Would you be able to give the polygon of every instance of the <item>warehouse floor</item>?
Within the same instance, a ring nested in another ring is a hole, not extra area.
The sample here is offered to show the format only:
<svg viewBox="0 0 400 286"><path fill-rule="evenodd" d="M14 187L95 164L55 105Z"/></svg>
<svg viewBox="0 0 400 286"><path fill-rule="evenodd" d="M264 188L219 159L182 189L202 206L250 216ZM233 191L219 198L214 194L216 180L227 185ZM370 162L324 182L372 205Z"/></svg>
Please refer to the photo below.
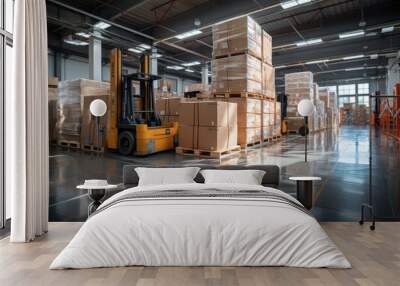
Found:
<svg viewBox="0 0 400 286"><path fill-rule="evenodd" d="M243 153L239 156L234 156L222 160L220 164L278 164L281 168L281 184L280 189L294 195L296 190L296 184L287 179L292 175L311 175L320 176L323 180L314 185L315 197L315 206L312 211L320 221L349 221L358 220L360 215L360 205L368 200L369 144L368 128L352 127L343 127L338 131L330 130L310 135L309 158L309 163L304 163L304 138L296 135L287 136L281 141L267 145L263 148L250 149L247 153ZM106 178L113 183L121 183L122 165L129 164L152 166L174 164L180 166L194 164L219 164L219 160L199 159L189 156L177 155L173 152L166 152L146 157L133 157L129 158L114 154L108 154L101 156L61 148L52 146L50 152L50 221L84 221L87 216L87 208L89 200L85 192L78 191L74 188L86 179L94 178L101 179ZM373 197L378 218L400 220L400 148L400 144L374 131L373 158Z"/></svg>

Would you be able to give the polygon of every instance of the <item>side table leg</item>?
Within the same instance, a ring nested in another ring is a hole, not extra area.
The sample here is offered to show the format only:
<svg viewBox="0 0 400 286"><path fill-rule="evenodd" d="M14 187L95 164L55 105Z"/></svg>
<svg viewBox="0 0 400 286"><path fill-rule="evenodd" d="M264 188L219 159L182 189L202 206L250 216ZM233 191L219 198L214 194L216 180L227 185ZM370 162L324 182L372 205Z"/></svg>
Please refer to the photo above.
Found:
<svg viewBox="0 0 400 286"><path fill-rule="evenodd" d="M310 209L312 208L313 198L313 182L311 181L297 181L297 196L299 201L303 204L305 208Z"/></svg>

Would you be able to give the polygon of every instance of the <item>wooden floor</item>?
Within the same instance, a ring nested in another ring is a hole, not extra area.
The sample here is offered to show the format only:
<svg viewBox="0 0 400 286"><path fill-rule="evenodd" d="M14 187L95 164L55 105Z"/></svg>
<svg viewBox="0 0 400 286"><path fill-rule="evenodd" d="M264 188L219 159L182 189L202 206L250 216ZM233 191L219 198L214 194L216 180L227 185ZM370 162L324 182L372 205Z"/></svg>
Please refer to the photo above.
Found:
<svg viewBox="0 0 400 286"><path fill-rule="evenodd" d="M168 286L191 285L224 285L228 286L239 285L247 286L276 285L366 285L380 285L385 286L400 285L400 223L393 222L379 223L375 232L369 231L368 225L360 226L356 223L334 223L321 224L352 264L353 268L348 270L330 269L312 269L276 267L134 267L80 270L48 270L48 266L81 226L81 223L51 223L48 235L29 244L10 244L7 238L0 241L0 285L5 286L30 285L28 286L43 285L61 286L90 285L132 285L143 286L164 285Z"/></svg>

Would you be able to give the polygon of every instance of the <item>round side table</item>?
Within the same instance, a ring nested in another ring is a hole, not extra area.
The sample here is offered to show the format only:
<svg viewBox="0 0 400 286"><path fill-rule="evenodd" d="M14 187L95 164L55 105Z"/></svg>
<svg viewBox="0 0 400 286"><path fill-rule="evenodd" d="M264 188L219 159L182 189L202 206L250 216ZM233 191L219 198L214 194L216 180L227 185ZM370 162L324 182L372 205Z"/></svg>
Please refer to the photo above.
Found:
<svg viewBox="0 0 400 286"><path fill-rule="evenodd" d="M319 181L322 179L319 177L300 176L298 177L290 177L289 180L296 181L297 185L297 197L298 201L302 203L304 207L310 210L312 208L313 198L313 181Z"/></svg>
<svg viewBox="0 0 400 286"><path fill-rule="evenodd" d="M105 197L106 193L107 190L114 189L118 187L118 185L112 185L96 186L84 185L80 185L76 187L78 188L76 189L87 190L89 198L93 201L89 204L88 209L88 216L89 216L97 210L97 209L101 204L101 200Z"/></svg>

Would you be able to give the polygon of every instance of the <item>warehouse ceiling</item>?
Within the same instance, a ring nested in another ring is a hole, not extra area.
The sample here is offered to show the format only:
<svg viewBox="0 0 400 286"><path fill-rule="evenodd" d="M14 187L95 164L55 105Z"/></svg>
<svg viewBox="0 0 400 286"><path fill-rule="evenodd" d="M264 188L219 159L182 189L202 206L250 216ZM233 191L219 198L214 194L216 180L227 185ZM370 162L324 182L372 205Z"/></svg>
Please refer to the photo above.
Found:
<svg viewBox="0 0 400 286"><path fill-rule="evenodd" d="M95 30L101 34L106 62L108 50L114 47L124 48L125 62L131 65L136 65L138 55L128 51L128 48L135 47L142 43L155 46L162 56L159 61L161 72L169 65L175 65L190 61L209 62L212 56L212 40L211 25L237 16L250 15L273 37L273 63L277 70L277 82L282 81L284 73L309 70L314 72L317 82L326 82L345 79L372 78L383 77L386 73L387 59L396 55L400 47L400 0L315 0L283 10L280 0L220 0L216 1L194 0L84 0L77 1L69 0L48 0L48 27L50 48L67 54L88 55L87 47L68 46L63 40L66 36L81 32L93 34ZM179 40L174 36L194 29L201 30L201 34L185 39ZM200 78L200 66L194 66L195 73L173 71L178 75L194 78ZM100 31L93 26L100 21L105 21L112 26ZM316 44L303 44L310 40L317 40Z"/></svg>

